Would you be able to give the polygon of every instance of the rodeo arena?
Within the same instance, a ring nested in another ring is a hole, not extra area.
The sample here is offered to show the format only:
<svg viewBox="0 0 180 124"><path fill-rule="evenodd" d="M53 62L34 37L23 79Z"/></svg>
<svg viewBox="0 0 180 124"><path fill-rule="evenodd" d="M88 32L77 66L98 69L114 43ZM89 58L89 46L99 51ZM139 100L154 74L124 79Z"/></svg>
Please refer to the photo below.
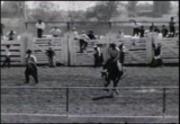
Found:
<svg viewBox="0 0 180 124"><path fill-rule="evenodd" d="M46 20L41 17L47 17L46 13L39 15L33 20L29 19L28 14L29 7L35 4L30 5L30 1L24 1L23 22L19 25L19 17L14 19L7 17L3 17L3 8L7 11L12 2L21 3L17 1L3 2L1 13L1 123L100 123L98 124L108 123L133 124L164 123L179 124L179 26L179 15L172 14L164 18L156 17L157 18L119 17L122 19L106 20L93 20L88 19L81 21L73 21L76 15L66 21L49 19L51 20ZM104 1L61 1L69 5L66 8L70 7L70 4L76 8L85 6L83 2L93 6L102 6L109 2L109 6L115 3L110 1L102 2ZM39 2L39 4L44 4L40 7L46 6L45 2ZM65 7L65 4L60 4L60 1L53 2L59 4ZM130 5L132 1L126 1L126 5ZM12 5L8 11L12 10ZM163 1L164 3L170 1Z"/></svg>

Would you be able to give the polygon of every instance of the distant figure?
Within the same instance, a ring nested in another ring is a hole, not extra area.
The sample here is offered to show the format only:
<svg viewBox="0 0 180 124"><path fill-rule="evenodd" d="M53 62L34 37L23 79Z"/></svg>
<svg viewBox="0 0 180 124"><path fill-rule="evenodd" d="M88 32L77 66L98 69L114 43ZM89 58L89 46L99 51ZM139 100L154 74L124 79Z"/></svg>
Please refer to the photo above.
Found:
<svg viewBox="0 0 180 124"><path fill-rule="evenodd" d="M79 40L79 36L77 31L75 27L71 30L73 30L73 36L74 40Z"/></svg>
<svg viewBox="0 0 180 124"><path fill-rule="evenodd" d="M5 26L3 26L5 25L1 23L1 32L0 33L2 37L3 35L3 30Z"/></svg>
<svg viewBox="0 0 180 124"><path fill-rule="evenodd" d="M35 26L36 26L37 30L37 36L38 38L42 38L43 32L43 31L45 28L45 24L46 23L42 22L42 20L38 20L38 21Z"/></svg>
<svg viewBox="0 0 180 124"><path fill-rule="evenodd" d="M119 52L120 58L119 56L120 62L123 66L124 65L124 61L125 57L126 48L123 43L119 43L121 44L117 47L119 48Z"/></svg>
<svg viewBox="0 0 180 124"><path fill-rule="evenodd" d="M163 37L166 37L168 34L168 30L165 25L162 25L162 30L161 30Z"/></svg>
<svg viewBox="0 0 180 124"><path fill-rule="evenodd" d="M94 50L94 67L100 67L102 65L103 59L103 54L102 54L99 46L97 44L94 48L95 52Z"/></svg>
<svg viewBox="0 0 180 124"><path fill-rule="evenodd" d="M122 39L124 36L124 32L122 31L118 31L117 39Z"/></svg>
<svg viewBox="0 0 180 124"><path fill-rule="evenodd" d="M150 32L153 32L155 27L153 22L152 22L150 27L149 28Z"/></svg>
<svg viewBox="0 0 180 124"><path fill-rule="evenodd" d="M58 28L55 26L54 28L50 30L50 34L51 33L53 37L57 37L61 36L62 31Z"/></svg>
<svg viewBox="0 0 180 124"><path fill-rule="evenodd" d="M16 34L17 33L13 30L9 31L7 34L8 40L14 40L14 38Z"/></svg>
<svg viewBox="0 0 180 124"><path fill-rule="evenodd" d="M48 58L49 63L49 67L55 67L54 59L55 53L52 48L51 46L46 52L46 54Z"/></svg>
<svg viewBox="0 0 180 124"><path fill-rule="evenodd" d="M86 48L88 44L88 40L90 40L90 39L85 33L85 31L82 31L82 35L81 33L79 41L80 43L80 52L83 53L83 52Z"/></svg>
<svg viewBox="0 0 180 124"><path fill-rule="evenodd" d="M5 56L5 60L2 66L3 68L7 63L8 68L12 67L11 66L10 64L11 62L11 58L10 60L11 55L10 50L10 45L6 45L6 51L5 49L6 55Z"/></svg>
<svg viewBox="0 0 180 124"><path fill-rule="evenodd" d="M154 28L154 32L159 33L160 33L160 31L156 25Z"/></svg>
<svg viewBox="0 0 180 124"><path fill-rule="evenodd" d="M29 83L29 78L30 74L34 79L36 84L37 82L38 84L38 73L37 75L38 72L36 64L37 62L36 58L33 54L32 56L32 51L31 50L27 50L26 54L27 52L26 61L26 67L25 74L26 82L24 83Z"/></svg>
<svg viewBox="0 0 180 124"><path fill-rule="evenodd" d="M96 39L93 33L93 31L89 31L88 37L92 40L95 40Z"/></svg>
<svg viewBox="0 0 180 124"><path fill-rule="evenodd" d="M154 44L154 57L151 63L151 66L154 67L162 66L163 62L162 63L161 52L161 43L158 43L156 47Z"/></svg>
<svg viewBox="0 0 180 124"><path fill-rule="evenodd" d="M174 17L171 17L171 19L169 23L169 25L170 37L174 37L175 35L175 24Z"/></svg>
<svg viewBox="0 0 180 124"><path fill-rule="evenodd" d="M138 23L134 20L133 19L134 24L133 25L133 36L138 36L139 34L139 30L140 24Z"/></svg>
<svg viewBox="0 0 180 124"><path fill-rule="evenodd" d="M144 36L145 31L144 26L141 26L139 30L140 36L142 39Z"/></svg>

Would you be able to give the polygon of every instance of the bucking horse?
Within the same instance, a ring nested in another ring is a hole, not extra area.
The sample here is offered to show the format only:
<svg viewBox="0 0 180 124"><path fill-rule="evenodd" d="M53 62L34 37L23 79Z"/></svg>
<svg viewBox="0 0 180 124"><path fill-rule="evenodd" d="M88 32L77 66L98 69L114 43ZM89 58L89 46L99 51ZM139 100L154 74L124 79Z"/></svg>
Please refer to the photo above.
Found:
<svg viewBox="0 0 180 124"><path fill-rule="evenodd" d="M104 66L104 68L108 69L107 70L107 73L102 72L101 74L102 78L104 78L106 82L106 83L104 84L105 88L108 87L112 80L113 84L114 90L113 88L111 95L109 95L113 97L114 96L114 92L116 92L116 94L118 94L118 90L116 88L124 72L123 73L123 69L120 70L118 67L117 62L113 62L115 63L109 63ZM108 89L104 89L104 90L109 91ZM121 66L122 68L122 65Z"/></svg>

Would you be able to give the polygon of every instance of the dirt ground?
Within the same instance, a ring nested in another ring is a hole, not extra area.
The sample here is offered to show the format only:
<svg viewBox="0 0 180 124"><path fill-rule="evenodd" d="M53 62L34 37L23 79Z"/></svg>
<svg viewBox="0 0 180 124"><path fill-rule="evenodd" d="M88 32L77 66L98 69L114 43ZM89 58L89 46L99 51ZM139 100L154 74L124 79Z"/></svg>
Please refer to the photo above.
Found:
<svg viewBox="0 0 180 124"><path fill-rule="evenodd" d="M163 91L158 89L151 89L147 90L137 89L130 89L126 90L122 89L119 89L119 94L112 98L107 98L96 100L91 100L96 97L105 96L110 93L101 89L69 89L69 114L90 115L98 114L107 115L109 114L125 116L159 116L163 114L163 107L162 109L163 101ZM25 79L24 78L24 67L15 67L10 69L6 68L1 68L1 87L14 87L12 86L21 87L103 87L104 81L101 77L100 73L101 69L100 68L82 67L59 67L55 68L43 67L38 67L39 84L34 84L34 80L31 78L30 84L24 84ZM64 89L57 90L47 89L1 89L1 113L14 113L45 114L66 114L66 90ZM178 67L162 67L158 68L140 67L126 67L126 74L119 83L117 87L157 87L161 86L178 87L179 80L178 73ZM172 116L177 116L179 112L179 93L178 89L167 89L166 106L165 115Z"/></svg>

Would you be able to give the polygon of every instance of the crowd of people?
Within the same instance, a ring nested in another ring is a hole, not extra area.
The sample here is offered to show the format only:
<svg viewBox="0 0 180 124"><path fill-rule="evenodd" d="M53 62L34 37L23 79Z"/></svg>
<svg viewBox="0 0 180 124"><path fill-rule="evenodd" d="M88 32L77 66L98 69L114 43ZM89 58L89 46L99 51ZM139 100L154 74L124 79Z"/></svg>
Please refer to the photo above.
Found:
<svg viewBox="0 0 180 124"><path fill-rule="evenodd" d="M110 44L108 51L110 57L105 64L104 68L109 64L116 62L119 69L121 71L124 63L125 53L126 49L123 43L120 43L117 47L116 44ZM78 32L75 27L73 29L72 27L73 36L74 40L79 42L80 53L83 53L85 49L86 49L88 44L88 40L93 40L97 39L96 35L94 35L94 33L91 29L86 35L86 31L82 31L80 35ZM155 26L153 22L149 28L149 32L153 32L162 33L163 38L164 37L174 37L176 33L175 30L175 22L173 17L171 17L171 19L169 23L169 31L168 28L164 25L162 25L162 29L161 30L156 26ZM101 67L104 60L102 51L101 50L101 44L96 44L94 47L94 55L93 53L94 59L94 67ZM157 45L153 44L154 53L154 57L151 63L152 66L155 66L162 65L162 60L160 56L161 54L161 45L159 42ZM134 20L133 23L133 36L145 37L144 36L145 30L144 26ZM46 54L48 59L49 65L49 67L55 67L56 65L54 60L55 56L55 52L52 47L49 47L45 54ZM38 20L38 21L35 25L37 29L37 35L38 39L43 37L43 33L45 29L46 25L45 24L42 20ZM5 60L2 66L3 68L6 64L10 69L11 58L10 45L6 45L6 51ZM50 32L53 37L57 37L61 36L62 32L57 26L54 26L50 31ZM14 30L10 30L7 34L8 38L8 40L14 40L14 36L17 34ZM33 63L37 63L36 62L35 56L31 57L32 52L30 49L26 54L30 55L28 61L33 60ZM1 37L3 34L3 28L5 27L1 22ZM121 36L125 34L121 31L118 32ZM28 73L26 73L27 83L28 81ZM37 78L36 81L37 83Z"/></svg>
<svg viewBox="0 0 180 124"><path fill-rule="evenodd" d="M153 32L162 33L162 36L165 37L175 37L176 33L176 31L175 24L176 24L174 20L174 17L172 17L170 18L169 27L169 31L168 28L164 25L162 25L161 29L157 28L159 27L153 24L155 23L152 22L150 27L149 28L149 32ZM133 26L132 24L133 30L133 36L145 37L144 36L145 30L144 26L140 23L139 23L134 20L133 21Z"/></svg>

